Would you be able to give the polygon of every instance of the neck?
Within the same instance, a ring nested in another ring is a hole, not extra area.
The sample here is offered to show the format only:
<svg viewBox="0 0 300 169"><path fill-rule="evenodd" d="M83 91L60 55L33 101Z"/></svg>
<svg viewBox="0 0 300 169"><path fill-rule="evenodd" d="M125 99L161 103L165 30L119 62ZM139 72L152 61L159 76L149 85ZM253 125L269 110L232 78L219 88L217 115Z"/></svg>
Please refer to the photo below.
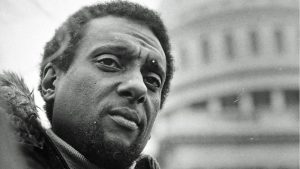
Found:
<svg viewBox="0 0 300 169"><path fill-rule="evenodd" d="M53 141L58 148L64 158L69 166L71 167L69 168L78 168L95 169L106 169L104 168L100 168L90 162L80 153L76 150L70 145L60 138L50 129L49 130L48 128L47 133L49 136Z"/></svg>

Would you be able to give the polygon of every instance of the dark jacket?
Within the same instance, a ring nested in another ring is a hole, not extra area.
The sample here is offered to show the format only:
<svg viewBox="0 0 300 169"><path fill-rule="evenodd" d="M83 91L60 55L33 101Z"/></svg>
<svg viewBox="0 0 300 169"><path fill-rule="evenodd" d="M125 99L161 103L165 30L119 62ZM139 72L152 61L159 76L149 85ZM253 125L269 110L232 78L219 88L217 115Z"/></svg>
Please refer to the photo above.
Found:
<svg viewBox="0 0 300 169"><path fill-rule="evenodd" d="M97 169L97 167L91 163L82 155L52 132L51 129L47 129L43 128L37 115L37 107L35 106L33 93L29 91L23 80L23 79L12 73L6 72L0 75L0 168L29 169ZM136 160L134 169L159 169L159 165L154 159L149 156L145 155Z"/></svg>

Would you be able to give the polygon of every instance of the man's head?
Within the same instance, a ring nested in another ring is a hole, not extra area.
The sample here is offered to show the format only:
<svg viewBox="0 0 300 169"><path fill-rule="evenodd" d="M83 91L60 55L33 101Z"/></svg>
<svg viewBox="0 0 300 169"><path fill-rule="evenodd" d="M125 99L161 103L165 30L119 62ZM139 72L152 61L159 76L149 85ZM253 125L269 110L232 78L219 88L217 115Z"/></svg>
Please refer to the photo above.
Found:
<svg viewBox="0 0 300 169"><path fill-rule="evenodd" d="M53 129L59 136L96 164L107 167L124 167L129 165L141 152L149 138L154 120L165 99L169 89L169 85L173 72L173 64L170 52L169 42L164 25L156 13L136 4L120 1L86 7L73 15L59 28L51 41L47 43L41 68L41 78L40 91L46 103L46 110L51 121Z"/></svg>

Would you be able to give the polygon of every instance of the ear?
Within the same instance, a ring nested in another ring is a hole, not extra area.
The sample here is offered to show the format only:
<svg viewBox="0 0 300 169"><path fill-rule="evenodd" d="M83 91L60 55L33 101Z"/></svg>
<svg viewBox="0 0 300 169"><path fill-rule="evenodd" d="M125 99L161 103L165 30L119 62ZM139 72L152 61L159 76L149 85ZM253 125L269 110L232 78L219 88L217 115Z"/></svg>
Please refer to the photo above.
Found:
<svg viewBox="0 0 300 169"><path fill-rule="evenodd" d="M55 97L55 92L57 84L58 76L60 71L59 70L56 66L51 63L48 63L45 67L43 71L43 77L41 81L41 86L42 96L45 101L49 101L54 99Z"/></svg>

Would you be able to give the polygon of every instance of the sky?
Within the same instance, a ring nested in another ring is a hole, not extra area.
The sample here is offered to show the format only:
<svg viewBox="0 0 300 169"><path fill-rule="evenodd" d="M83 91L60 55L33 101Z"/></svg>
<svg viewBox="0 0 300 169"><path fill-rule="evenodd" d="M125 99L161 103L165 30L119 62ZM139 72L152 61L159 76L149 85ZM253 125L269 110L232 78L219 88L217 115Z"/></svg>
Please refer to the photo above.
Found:
<svg viewBox="0 0 300 169"><path fill-rule="evenodd" d="M44 44L54 35L55 29L70 15L83 6L100 1L92 0L53 0L49 1L41 0L0 0L0 72L7 70L15 72L23 77L30 90L34 90L36 104L42 108L44 103L37 90L39 81L39 66L42 56ZM153 9L158 9L161 0L130 0L139 3ZM50 127L43 110L40 114L45 126ZM153 154L155 144L152 144L151 148L145 151Z"/></svg>

